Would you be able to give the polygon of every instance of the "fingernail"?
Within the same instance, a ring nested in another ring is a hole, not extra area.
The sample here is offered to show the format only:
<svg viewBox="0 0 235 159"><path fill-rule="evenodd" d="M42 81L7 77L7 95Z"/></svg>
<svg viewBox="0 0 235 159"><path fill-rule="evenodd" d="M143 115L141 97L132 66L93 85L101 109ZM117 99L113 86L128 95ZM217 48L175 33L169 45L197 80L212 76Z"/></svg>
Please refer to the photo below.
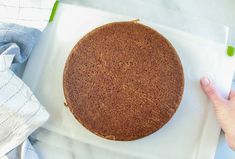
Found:
<svg viewBox="0 0 235 159"><path fill-rule="evenodd" d="M207 78L205 77L201 79L201 81L202 85L206 86L210 84L210 80Z"/></svg>

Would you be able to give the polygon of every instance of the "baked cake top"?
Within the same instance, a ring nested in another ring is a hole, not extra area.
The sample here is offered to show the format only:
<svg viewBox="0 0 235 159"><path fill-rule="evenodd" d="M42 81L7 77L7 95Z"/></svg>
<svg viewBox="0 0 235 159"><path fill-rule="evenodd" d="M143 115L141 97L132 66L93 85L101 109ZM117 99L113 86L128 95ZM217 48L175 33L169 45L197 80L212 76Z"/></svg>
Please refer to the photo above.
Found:
<svg viewBox="0 0 235 159"><path fill-rule="evenodd" d="M83 37L74 47L66 62L64 70L63 84L65 97L67 105L74 116L80 123L92 132L104 138L115 140L134 140L148 135L158 130L169 121L176 111L180 103L183 94L184 82L183 69L179 58L175 50L169 41L156 31L147 26L134 22L116 22L107 24L93 30Z"/></svg>

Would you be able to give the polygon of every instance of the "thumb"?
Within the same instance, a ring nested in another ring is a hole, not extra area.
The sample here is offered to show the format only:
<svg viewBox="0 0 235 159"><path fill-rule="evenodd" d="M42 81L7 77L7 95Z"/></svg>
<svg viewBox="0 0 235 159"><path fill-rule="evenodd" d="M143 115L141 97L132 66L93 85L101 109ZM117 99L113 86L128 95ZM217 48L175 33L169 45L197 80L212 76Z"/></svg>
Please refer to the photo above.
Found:
<svg viewBox="0 0 235 159"><path fill-rule="evenodd" d="M217 104L223 103L225 100L219 93L212 82L208 79L208 78L204 77L200 80L201 86L203 90L209 98L214 105L215 106L217 106Z"/></svg>

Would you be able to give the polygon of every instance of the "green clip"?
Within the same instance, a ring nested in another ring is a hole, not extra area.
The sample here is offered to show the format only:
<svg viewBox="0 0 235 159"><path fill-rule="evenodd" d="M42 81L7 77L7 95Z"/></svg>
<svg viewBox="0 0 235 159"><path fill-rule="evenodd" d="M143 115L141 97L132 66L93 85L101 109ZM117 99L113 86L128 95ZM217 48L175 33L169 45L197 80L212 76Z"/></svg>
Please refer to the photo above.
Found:
<svg viewBox="0 0 235 159"><path fill-rule="evenodd" d="M228 46L227 51L227 55L230 56L234 56L235 52L235 48L232 46Z"/></svg>
<svg viewBox="0 0 235 159"><path fill-rule="evenodd" d="M55 2L50 16L49 21L50 22L52 22L54 18L57 8L58 8L59 0L55 0L57 1Z"/></svg>

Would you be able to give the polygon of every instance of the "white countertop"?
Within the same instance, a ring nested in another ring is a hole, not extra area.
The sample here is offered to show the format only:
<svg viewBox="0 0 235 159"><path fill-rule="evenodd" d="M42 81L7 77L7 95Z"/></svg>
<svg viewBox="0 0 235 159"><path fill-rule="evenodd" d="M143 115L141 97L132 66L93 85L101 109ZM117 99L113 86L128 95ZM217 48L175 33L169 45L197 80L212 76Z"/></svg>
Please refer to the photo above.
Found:
<svg viewBox="0 0 235 159"><path fill-rule="evenodd" d="M103 0L96 1L90 0L61 0L62 2L66 2L76 4L80 4L106 10L115 12L121 14L125 14L127 9L131 9L142 8L148 11L148 8L155 8L152 6L164 7L195 17L202 17L213 21L219 23L227 25L231 28L234 28L229 39L229 43L235 45L235 25L234 21L235 13L235 0L226 0L222 1L214 0L199 0L195 1L191 0L121 0L117 1ZM120 154L115 153L86 144L76 141L76 142L52 132L50 132L44 129L38 129L37 133L39 134L40 138L39 140L34 142L33 146L34 145L38 153L40 158L45 159L54 158L61 159L78 158L97 159L116 158L123 159L131 157ZM235 158L235 152L228 148L223 134L222 134L219 142L215 158L218 159L224 158L229 159ZM56 143L58 141L63 142L66 148L60 148ZM55 140L55 144L52 145L47 143L46 141L51 139ZM76 150L77 153L71 152L70 149Z"/></svg>

